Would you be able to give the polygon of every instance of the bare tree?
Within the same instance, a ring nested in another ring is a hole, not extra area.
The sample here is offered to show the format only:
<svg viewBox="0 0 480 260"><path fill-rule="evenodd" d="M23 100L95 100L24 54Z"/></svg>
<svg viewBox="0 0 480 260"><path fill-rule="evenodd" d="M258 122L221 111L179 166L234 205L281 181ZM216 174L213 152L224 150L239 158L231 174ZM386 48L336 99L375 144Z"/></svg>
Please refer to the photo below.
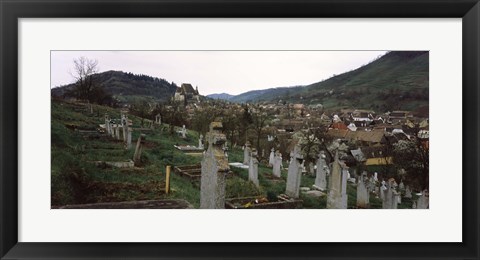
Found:
<svg viewBox="0 0 480 260"><path fill-rule="evenodd" d="M92 75L98 72L98 61L89 59L85 57L81 57L74 60L74 71L70 73L76 82L72 93L79 99L86 100L92 103L96 98L97 92L104 92L100 88L95 82Z"/></svg>

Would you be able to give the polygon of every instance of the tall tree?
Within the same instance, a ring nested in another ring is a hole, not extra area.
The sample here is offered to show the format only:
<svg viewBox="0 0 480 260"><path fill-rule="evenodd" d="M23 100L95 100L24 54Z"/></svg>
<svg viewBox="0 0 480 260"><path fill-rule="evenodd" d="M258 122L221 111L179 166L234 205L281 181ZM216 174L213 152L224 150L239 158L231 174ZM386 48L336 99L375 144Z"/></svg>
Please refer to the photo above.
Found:
<svg viewBox="0 0 480 260"><path fill-rule="evenodd" d="M81 100L85 100L92 103L96 101L96 97L100 94L104 95L104 93L100 86L94 81L93 74L98 72L98 60L92 60L82 56L78 59L74 59L74 70L71 74L75 81L75 86L73 89L73 95L77 98Z"/></svg>

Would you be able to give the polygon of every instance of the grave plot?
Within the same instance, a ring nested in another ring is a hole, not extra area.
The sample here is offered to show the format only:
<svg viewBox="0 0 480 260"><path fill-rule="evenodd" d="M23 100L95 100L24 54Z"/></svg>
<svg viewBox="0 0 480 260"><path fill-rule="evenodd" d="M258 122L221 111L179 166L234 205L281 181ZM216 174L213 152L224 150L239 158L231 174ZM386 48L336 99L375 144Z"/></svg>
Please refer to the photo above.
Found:
<svg viewBox="0 0 480 260"><path fill-rule="evenodd" d="M203 148L199 148L195 146L189 145L174 145L175 148L187 154L197 154L202 155L204 150Z"/></svg>
<svg viewBox="0 0 480 260"><path fill-rule="evenodd" d="M187 178L191 180L192 181L199 181L201 178L201 164L194 164L196 165L176 166L174 168L174 172L179 175Z"/></svg>
<svg viewBox="0 0 480 260"><path fill-rule="evenodd" d="M281 195L277 197L278 201L270 201L265 197L253 197L239 198L227 199L225 203L225 208L230 209L294 209L302 207L302 200L296 199L292 199Z"/></svg>
<svg viewBox="0 0 480 260"><path fill-rule="evenodd" d="M283 178L275 176L276 175L268 174L262 174L263 177L267 180L274 183L279 183L277 184L281 183L286 181Z"/></svg>
<svg viewBox="0 0 480 260"><path fill-rule="evenodd" d="M80 189L78 195L83 197L78 201L82 201L82 204L89 204L107 202L138 201L143 200L157 200L162 199L165 195L165 181L152 180L136 183L124 181L120 182L102 181L91 181Z"/></svg>

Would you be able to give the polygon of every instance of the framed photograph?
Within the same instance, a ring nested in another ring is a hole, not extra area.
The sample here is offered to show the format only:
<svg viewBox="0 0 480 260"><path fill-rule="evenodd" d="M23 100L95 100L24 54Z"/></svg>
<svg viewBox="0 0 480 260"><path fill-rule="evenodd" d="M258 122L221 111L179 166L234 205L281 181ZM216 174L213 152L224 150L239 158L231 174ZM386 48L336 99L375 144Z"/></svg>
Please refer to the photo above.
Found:
<svg viewBox="0 0 480 260"><path fill-rule="evenodd" d="M124 1L0 1L1 23L1 161L1 220L0 259L201 258L373 259L479 259L479 203L478 152L479 24L480 6L478 1L289 1Z"/></svg>

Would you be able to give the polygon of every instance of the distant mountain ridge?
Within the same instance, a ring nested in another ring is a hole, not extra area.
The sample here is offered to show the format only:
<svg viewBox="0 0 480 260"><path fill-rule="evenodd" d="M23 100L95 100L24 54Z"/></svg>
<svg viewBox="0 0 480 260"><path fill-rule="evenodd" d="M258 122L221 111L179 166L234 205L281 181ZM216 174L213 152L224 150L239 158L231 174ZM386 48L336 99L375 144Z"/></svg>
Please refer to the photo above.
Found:
<svg viewBox="0 0 480 260"><path fill-rule="evenodd" d="M222 93L218 94L211 94L206 96L213 99L218 99L227 100L227 101L231 99L235 95L231 95L226 93Z"/></svg>
<svg viewBox="0 0 480 260"><path fill-rule="evenodd" d="M284 101L292 103L321 104L328 108L352 107L367 108L383 111L404 109L411 110L428 107L429 87L429 51L392 51L370 63L354 70L334 76L326 80L305 86L283 87L251 91L229 98L228 101L243 103L247 102L276 101Z"/></svg>

